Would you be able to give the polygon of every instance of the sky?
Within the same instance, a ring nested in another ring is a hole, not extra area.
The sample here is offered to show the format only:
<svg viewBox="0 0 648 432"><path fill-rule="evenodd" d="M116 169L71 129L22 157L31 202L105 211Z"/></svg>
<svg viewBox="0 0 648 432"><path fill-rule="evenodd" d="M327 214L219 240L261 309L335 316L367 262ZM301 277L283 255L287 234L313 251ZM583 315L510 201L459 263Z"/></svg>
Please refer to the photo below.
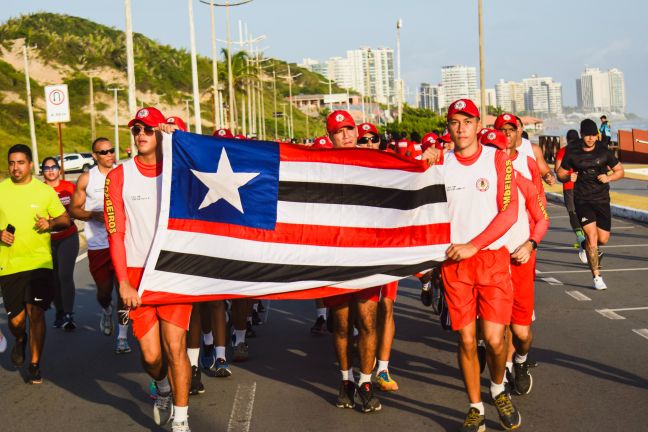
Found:
<svg viewBox="0 0 648 432"><path fill-rule="evenodd" d="M440 83L440 66L458 64L479 67L477 0L440 1L436 0L254 0L248 4L230 8L233 38L238 38L238 21L243 20L252 36L266 35L267 39L260 44L268 56L299 63L306 57L323 60L333 56L346 56L346 51L364 46L396 48L396 20L401 17L401 74L409 91L408 100L414 100L416 89L421 82ZM534 74L551 77L563 85L563 105L576 106L576 80L586 66L605 70L615 67L623 70L625 77L628 111L648 118L648 26L644 23L648 13L648 2L636 0L541 0L532 1L483 0L485 78L487 87L493 87L501 79L519 81ZM188 1L193 1L198 54L210 56L211 50L209 6L197 0L132 0L133 30L160 42L176 47L190 49ZM124 0L4 0L0 13L0 23L19 15L43 11L61 13L82 17L121 30L125 29ZM225 39L225 8L216 8L216 30L218 38Z"/></svg>

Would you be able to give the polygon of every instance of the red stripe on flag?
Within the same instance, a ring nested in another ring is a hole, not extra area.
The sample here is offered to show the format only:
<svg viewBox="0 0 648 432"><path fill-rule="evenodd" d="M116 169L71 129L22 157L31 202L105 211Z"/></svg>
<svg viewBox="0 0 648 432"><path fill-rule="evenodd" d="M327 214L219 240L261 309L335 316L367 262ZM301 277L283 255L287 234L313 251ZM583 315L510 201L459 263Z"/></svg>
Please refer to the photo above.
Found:
<svg viewBox="0 0 648 432"><path fill-rule="evenodd" d="M419 226L411 226L396 228L363 228L277 223L274 231L223 223L184 219L169 219L168 229L173 230L215 235L231 237L241 239L274 243L298 244L319 246L340 247L411 247L450 243L450 223L442 223Z"/></svg>
<svg viewBox="0 0 648 432"><path fill-rule="evenodd" d="M427 162L414 159L394 153L375 150L350 148L322 149L312 149L299 145L282 143L280 146L280 160L288 162L317 162L356 166L381 169L396 169L411 172L424 172L429 166Z"/></svg>

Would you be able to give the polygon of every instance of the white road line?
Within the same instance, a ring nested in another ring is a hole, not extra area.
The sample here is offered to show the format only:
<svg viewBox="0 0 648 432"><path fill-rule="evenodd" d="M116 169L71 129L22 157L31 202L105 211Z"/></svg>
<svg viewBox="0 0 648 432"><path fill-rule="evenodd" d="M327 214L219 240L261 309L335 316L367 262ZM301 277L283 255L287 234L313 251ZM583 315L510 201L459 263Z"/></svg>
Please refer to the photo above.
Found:
<svg viewBox="0 0 648 432"><path fill-rule="evenodd" d="M635 226L616 226L615 225L614 230L627 229L633 229L637 227Z"/></svg>
<svg viewBox="0 0 648 432"><path fill-rule="evenodd" d="M580 273L591 273L591 270L570 270L568 271L537 271L537 274L559 274ZM648 270L648 267L643 267L639 268L635 268L615 269L606 269L600 270L605 273L610 272L635 271L644 271Z"/></svg>
<svg viewBox="0 0 648 432"><path fill-rule="evenodd" d="M76 263L78 263L87 257L87 252L83 252L85 253L79 255L76 259Z"/></svg>
<svg viewBox="0 0 648 432"><path fill-rule="evenodd" d="M648 307L633 307L631 308L624 308L610 309L606 309L608 310L616 312L623 311L629 311L644 310L648 310Z"/></svg>
<svg viewBox="0 0 648 432"><path fill-rule="evenodd" d="M632 331L644 338L647 339L648 339L648 329L632 329Z"/></svg>
<svg viewBox="0 0 648 432"><path fill-rule="evenodd" d="M565 293L578 301L591 301L591 299L584 294L579 291L575 290L571 290L573 291L565 291Z"/></svg>
<svg viewBox="0 0 648 432"><path fill-rule="evenodd" d="M228 432L249 432L250 428L254 401L256 389L256 381L250 385L242 384L238 385L228 426Z"/></svg>
<svg viewBox="0 0 648 432"><path fill-rule="evenodd" d="M550 278L540 278L544 281L550 285L562 285L564 284L560 281L552 277L548 277Z"/></svg>
<svg viewBox="0 0 648 432"><path fill-rule="evenodd" d="M648 247L648 244L628 244L624 245L613 245L599 246L600 249L619 248L645 247ZM541 246L539 249L544 250L578 250L572 246L565 246L543 247Z"/></svg>
<svg viewBox="0 0 648 432"><path fill-rule="evenodd" d="M623 320L626 318L608 309L597 309L596 312L609 319L614 320Z"/></svg>

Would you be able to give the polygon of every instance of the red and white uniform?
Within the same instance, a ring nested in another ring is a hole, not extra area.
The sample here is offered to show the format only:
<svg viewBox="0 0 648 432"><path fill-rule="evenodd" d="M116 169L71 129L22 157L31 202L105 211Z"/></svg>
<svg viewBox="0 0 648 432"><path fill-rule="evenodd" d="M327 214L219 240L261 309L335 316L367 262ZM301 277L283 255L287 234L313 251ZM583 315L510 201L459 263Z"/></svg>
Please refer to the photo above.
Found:
<svg viewBox="0 0 648 432"><path fill-rule="evenodd" d="M541 198L546 209L546 197L539 169L535 157L522 155L519 151L512 158L513 166L516 172L517 172L534 184L538 193L541 197Z"/></svg>
<svg viewBox="0 0 648 432"><path fill-rule="evenodd" d="M84 227L88 248L88 261L90 273L97 284L109 283L113 280L114 274L114 269L111 261L108 238L105 224L92 218L85 222ZM86 187L86 200L84 204L84 210L91 212L104 211L104 198L106 177L96 165L88 173L88 183Z"/></svg>
<svg viewBox="0 0 648 432"><path fill-rule="evenodd" d="M128 280L133 287L137 289L142 277L145 263L151 248L160 210L161 198L161 170L162 164L148 165L142 163L135 157L116 168L109 173L106 180L104 214L110 247L110 251L118 281ZM172 305L152 306L143 305L131 311L130 316L133 322L133 331L138 339L144 336L155 324L160 319L170 322L179 327L188 329L191 304L170 304Z"/></svg>
<svg viewBox="0 0 648 432"><path fill-rule="evenodd" d="M480 251L472 257L458 262L447 260L442 267L442 275L453 330L459 330L475 320L478 315L485 320L502 324L510 324L513 296L509 266L509 254L505 246L508 239L507 233L518 217L518 195L512 163L505 153L492 147L479 145L478 151L472 157L464 158L452 151L446 154L444 165L444 179L449 209L451 229L451 243L456 244L471 243Z"/></svg>
<svg viewBox="0 0 648 432"><path fill-rule="evenodd" d="M56 191L60 201L67 211L69 210L69 206L71 202L71 198L74 193L75 188L74 184L68 181L64 180L60 180L58 186L53 188ZM74 221L69 227L62 231L51 231L51 240L54 241L63 239L75 234L78 230Z"/></svg>
<svg viewBox="0 0 648 432"><path fill-rule="evenodd" d="M535 161L536 159L533 149L532 143L527 139L526 138L522 138L522 142L521 142L520 146L517 147L517 151L522 155L530 157Z"/></svg>
<svg viewBox="0 0 648 432"><path fill-rule="evenodd" d="M567 146L560 148L557 153L555 158L556 160L556 164L557 164L563 160L566 150ZM563 191L568 190L573 190L574 188L574 182L570 181L563 183ZM573 169L570 169L567 173L571 175L573 173Z"/></svg>

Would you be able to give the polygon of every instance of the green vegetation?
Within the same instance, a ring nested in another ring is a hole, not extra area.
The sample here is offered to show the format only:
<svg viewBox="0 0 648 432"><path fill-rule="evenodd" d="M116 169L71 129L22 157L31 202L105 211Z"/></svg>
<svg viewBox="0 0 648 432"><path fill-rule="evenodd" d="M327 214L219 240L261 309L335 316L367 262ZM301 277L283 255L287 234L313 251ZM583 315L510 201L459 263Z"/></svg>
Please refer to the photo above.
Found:
<svg viewBox="0 0 648 432"><path fill-rule="evenodd" d="M405 105L403 109L402 123L398 124L397 122L386 124L386 130L393 136L401 136L404 134L411 138L413 136L423 137L426 133L431 132L442 133L446 125L446 120L434 112L428 109L415 108Z"/></svg>

